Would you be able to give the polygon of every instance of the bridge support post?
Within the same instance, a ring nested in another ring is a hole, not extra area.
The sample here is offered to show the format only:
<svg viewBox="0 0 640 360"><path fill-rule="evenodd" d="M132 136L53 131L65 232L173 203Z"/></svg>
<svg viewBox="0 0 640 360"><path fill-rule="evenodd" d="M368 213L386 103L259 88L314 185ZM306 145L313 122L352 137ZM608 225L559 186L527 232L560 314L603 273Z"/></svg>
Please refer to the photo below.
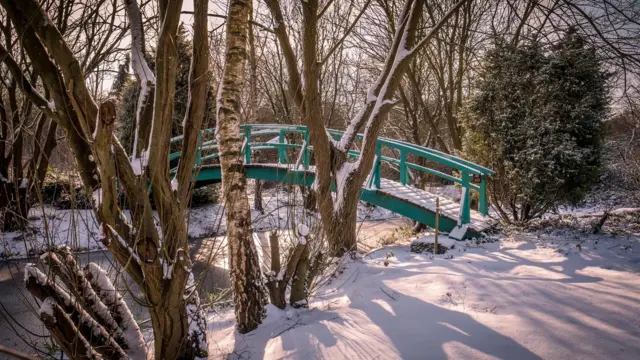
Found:
<svg viewBox="0 0 640 360"><path fill-rule="evenodd" d="M484 215L488 215L488 208L486 192L486 175L481 175L481 181L479 187L480 187L479 196L479 212Z"/></svg>
<svg viewBox="0 0 640 360"><path fill-rule="evenodd" d="M251 162L251 145L250 147L251 139L251 126L246 126L245 129L245 135L244 133L245 139L245 145L244 150L245 160L245 164L250 164Z"/></svg>
<svg viewBox="0 0 640 360"><path fill-rule="evenodd" d="M406 157L406 153L404 149L400 149L400 164L399 168L400 174L400 181L402 185L406 185L407 179L407 172Z"/></svg>
<svg viewBox="0 0 640 360"><path fill-rule="evenodd" d="M469 189L470 191L469 180L469 174L463 171L461 174L462 191L461 198L461 205L460 218L461 226L470 222L470 196Z"/></svg>
<svg viewBox="0 0 640 360"><path fill-rule="evenodd" d="M373 171L374 183L376 189L380 189L381 185L381 143L377 141L376 146L376 161L374 164L374 173Z"/></svg>
<svg viewBox="0 0 640 360"><path fill-rule="evenodd" d="M278 150L279 156L279 163L281 164L285 164L286 152L286 148L285 148L281 146ZM279 135L279 144L284 144L285 140L285 132L284 130L280 130Z"/></svg>
<svg viewBox="0 0 640 360"><path fill-rule="evenodd" d="M303 165L305 170L308 170L309 168L310 159L309 142L310 141L309 132L308 128L304 130L303 135L303 140L305 145L302 150L303 150L303 155L302 153L303 159Z"/></svg>

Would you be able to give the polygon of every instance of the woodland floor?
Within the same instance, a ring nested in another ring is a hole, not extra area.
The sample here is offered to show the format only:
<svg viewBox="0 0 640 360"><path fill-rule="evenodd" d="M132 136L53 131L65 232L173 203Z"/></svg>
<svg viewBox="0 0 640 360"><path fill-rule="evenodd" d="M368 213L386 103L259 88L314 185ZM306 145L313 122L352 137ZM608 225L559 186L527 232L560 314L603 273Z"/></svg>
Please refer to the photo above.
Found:
<svg viewBox="0 0 640 360"><path fill-rule="evenodd" d="M518 233L491 243L460 242L444 255L418 254L409 252L409 244L389 245L356 260L345 261L343 272L317 293L309 309L288 309L284 311L270 306L267 319L256 331L242 336L234 330L233 312L227 311L215 312L209 319L209 341L212 358L251 359L486 359L639 359L640 353L640 239L636 237L581 236L533 233ZM393 253L386 267L384 262L389 253Z"/></svg>
<svg viewBox="0 0 640 360"><path fill-rule="evenodd" d="M209 346L212 359L506 359L640 359L640 212L637 204L626 204L615 198L601 198L578 209L563 209L542 219L529 229L505 229L483 241L457 242L441 237L441 244L455 246L442 255L412 253L408 222L382 209L361 205L359 210L361 253L356 259L344 258L334 277L314 294L309 309L278 309L269 305L267 318L257 330L243 336L234 330L233 308L217 308L209 312ZM28 251L51 243L72 245L78 250L99 250L95 225L89 210L63 211L48 208L33 215L30 233L4 233L0 237L12 261L0 261L0 303L4 306L3 315L10 314L13 320L0 315L0 343L12 348L31 352L15 332L45 333L21 284L22 271ZM202 295L229 286L224 255L224 223L219 205L208 205L190 212L191 255L195 261L194 273L200 274L207 269L211 253L220 250L219 257L203 282ZM265 244L267 229L287 227L290 216L306 216L300 208L286 205L294 202L287 193L276 192L267 195L265 214L253 213L257 244ZM599 236L588 234L591 225L610 208L614 213ZM97 261L106 266L112 261L107 252L88 252L80 255L80 262ZM149 316L130 299L130 305L137 318L144 320ZM422 233L419 241L432 243L433 233Z"/></svg>

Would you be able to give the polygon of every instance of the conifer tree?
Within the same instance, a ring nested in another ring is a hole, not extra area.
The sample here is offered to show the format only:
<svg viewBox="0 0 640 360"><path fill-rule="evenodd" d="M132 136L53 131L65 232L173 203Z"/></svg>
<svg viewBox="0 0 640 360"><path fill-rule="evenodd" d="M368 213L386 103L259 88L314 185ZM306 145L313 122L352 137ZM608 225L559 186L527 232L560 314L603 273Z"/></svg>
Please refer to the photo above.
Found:
<svg viewBox="0 0 640 360"><path fill-rule="evenodd" d="M601 149L600 137L602 122L607 115L609 101L607 83L608 75L603 69L594 49L575 31L569 30L561 40L547 51L535 42L523 43L515 47L508 42L498 41L487 55L487 60L478 82L478 90L470 101L464 121L466 155L471 159L495 169L498 173L489 181L489 189L495 208L505 221L526 221L539 216L559 204L576 204L599 176Z"/></svg>

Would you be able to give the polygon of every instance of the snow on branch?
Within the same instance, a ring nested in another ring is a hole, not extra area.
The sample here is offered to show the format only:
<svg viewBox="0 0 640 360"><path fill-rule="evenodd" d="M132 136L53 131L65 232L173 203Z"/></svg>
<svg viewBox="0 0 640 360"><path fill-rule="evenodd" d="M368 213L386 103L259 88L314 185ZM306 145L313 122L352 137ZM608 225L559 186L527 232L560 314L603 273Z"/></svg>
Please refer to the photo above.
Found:
<svg viewBox="0 0 640 360"><path fill-rule="evenodd" d="M335 175L336 189L336 200L333 204L335 213L339 213L342 209L344 202L344 198L345 188L349 178L353 175L358 168L360 163L360 158L355 162L345 162L339 169Z"/></svg>
<svg viewBox="0 0 640 360"><path fill-rule="evenodd" d="M207 330L206 320L200 304L200 299L197 293L197 288L193 273L189 271L187 282L183 298L186 302L187 319L189 328L189 337L196 351L196 355L201 358L207 358L208 352L208 348L206 336L206 328Z"/></svg>
<svg viewBox="0 0 640 360"><path fill-rule="evenodd" d="M156 85L156 79L145 58L145 45L141 14L139 7L136 0L125 0L125 6L128 17L130 21L131 37L131 52L132 66L135 74L140 84L140 91L136 111L136 123L133 148L132 165L135 175L141 176L148 163L148 154L150 141L147 141L147 146L138 156L138 144L139 134L143 116L148 105L148 102Z"/></svg>
<svg viewBox="0 0 640 360"><path fill-rule="evenodd" d="M329 138L332 143L339 151L346 152L353 142L359 129L366 123L372 122L378 114L381 108L386 101L389 93L391 93L389 86L391 80L396 75L395 73L400 67L403 60L412 53L406 49L406 43L409 33L412 28L409 23L415 9L418 5L414 5L414 1L407 0L404 8L399 18L399 25L397 29L387 57L385 61L385 65L377 79L371 86L368 91L363 105L360 110L350 122L339 142L330 137Z"/></svg>
<svg viewBox="0 0 640 360"><path fill-rule="evenodd" d="M111 235L117 239L120 246L128 250L129 256L129 261L133 260L133 261L137 262L138 266L141 266L142 262L140 258L133 248L129 246L129 245L118 233L114 228L107 224L103 225L103 232L106 236L106 230L110 231ZM129 264L124 264L126 268Z"/></svg>
<svg viewBox="0 0 640 360"><path fill-rule="evenodd" d="M142 87L149 83L155 86L155 76L149 67L144 57L145 53L144 34L142 26L142 20L140 10L136 0L125 0L126 10L130 22L131 36L132 66L136 75L139 79Z"/></svg>
<svg viewBox="0 0 640 360"><path fill-rule="evenodd" d="M400 74L404 64L408 61L424 46L429 42L452 16L456 14L460 7L470 0L459 0L413 48L407 47L407 39L413 34L418 16L415 12L421 10L421 3L407 0L400 18L400 25L397 29L383 70L374 84L369 89L363 105L360 110L351 121L340 140L336 141L329 137L333 145L340 151L346 152L353 142L359 130L366 124L365 137L372 124L385 107L390 108L394 103L391 98Z"/></svg>
<svg viewBox="0 0 640 360"><path fill-rule="evenodd" d="M109 309L121 332L126 343L122 346L130 359L146 359L146 346L139 327L125 302L120 294L114 286L107 274L100 266L94 263L90 263L84 267L84 274L103 304Z"/></svg>

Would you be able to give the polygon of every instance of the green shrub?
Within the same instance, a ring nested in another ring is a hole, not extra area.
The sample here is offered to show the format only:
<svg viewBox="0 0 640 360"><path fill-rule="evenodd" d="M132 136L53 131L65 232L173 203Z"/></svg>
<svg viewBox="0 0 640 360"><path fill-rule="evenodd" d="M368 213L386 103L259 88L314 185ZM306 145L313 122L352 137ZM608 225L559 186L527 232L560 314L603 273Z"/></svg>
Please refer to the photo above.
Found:
<svg viewBox="0 0 640 360"><path fill-rule="evenodd" d="M191 200L191 207L197 207L209 204L214 204L218 202L219 186L218 184L212 184L194 190Z"/></svg>
<svg viewBox="0 0 640 360"><path fill-rule="evenodd" d="M546 50L536 43L527 43L516 47L499 40L488 53L484 69L480 75L476 92L471 98L462 120L465 137L464 151L468 158L494 169L497 173L488 183L492 203L502 219L508 222L525 222L541 215L559 204L578 204L599 176L601 161L601 134L602 122L608 113L609 101L607 82L609 76L602 68L595 51L575 31L569 31L557 44Z"/></svg>

